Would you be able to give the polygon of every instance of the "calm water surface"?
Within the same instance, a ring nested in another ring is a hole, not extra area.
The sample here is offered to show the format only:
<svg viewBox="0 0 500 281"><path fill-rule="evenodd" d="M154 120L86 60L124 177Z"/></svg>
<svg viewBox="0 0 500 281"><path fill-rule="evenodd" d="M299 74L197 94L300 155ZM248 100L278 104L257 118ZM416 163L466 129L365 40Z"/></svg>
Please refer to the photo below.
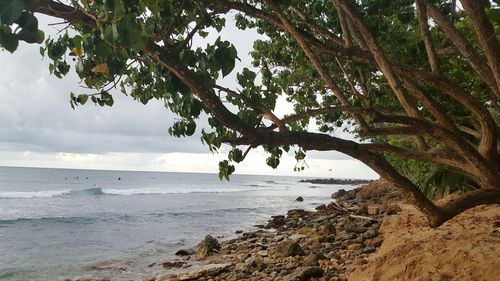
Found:
<svg viewBox="0 0 500 281"><path fill-rule="evenodd" d="M346 186L332 185L317 185L297 182L301 178L245 175L233 175L230 182L220 182L216 174L141 172L23 168L0 167L0 281L27 280L62 280L66 277L82 276L99 273L84 269L85 265L99 261L118 259L128 261L133 273L123 272L117 275L118 280L129 278L140 281L155 269L148 269L147 264L158 260L171 258L178 248L194 246L207 234L231 237L236 230L251 230L253 225L265 223L270 215L280 214L291 208L301 208L310 209L329 200L331 193ZM304 202L296 202L295 197L304 196Z"/></svg>

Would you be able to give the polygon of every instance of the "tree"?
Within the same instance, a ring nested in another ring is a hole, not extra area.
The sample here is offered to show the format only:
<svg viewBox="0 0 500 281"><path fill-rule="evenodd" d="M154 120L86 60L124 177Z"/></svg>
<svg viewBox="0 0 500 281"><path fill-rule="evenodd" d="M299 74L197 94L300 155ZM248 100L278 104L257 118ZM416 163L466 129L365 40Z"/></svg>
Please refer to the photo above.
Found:
<svg viewBox="0 0 500 281"><path fill-rule="evenodd" d="M86 86L96 91L85 94L71 94L71 106L83 105L89 100L101 106L114 104L110 89L117 88L144 104L153 98L164 100L168 108L181 118L169 130L176 137L192 135L196 129L196 121L202 111L209 116L210 131L202 130L202 140L214 152L224 144L233 146L227 160L220 163L220 176L227 178L234 170L232 163L242 161L250 149L261 146L270 154L266 164L276 167L282 154L294 148L297 161L302 161L308 150L337 150L360 160L405 192L409 200L426 215L431 226L437 226L465 210L481 204L500 203L500 167L498 129L500 90L500 8L490 1L461 0L459 6L455 1L435 0L396 1L378 0L353 1L345 0L318 1L188 0L86 0L61 2L52 0L0 0L0 45L9 52L15 51L20 40L29 43L45 43L40 52L52 60L49 69L55 76L62 77L70 71L69 57L76 61L74 68ZM440 206L433 203L400 168L409 161L449 168L478 183L477 189L466 193L456 200ZM229 11L235 11L238 28L255 28L269 39L255 42L253 54L255 72L247 68L237 75L238 88L230 89L217 84L217 79L232 72L238 59L235 46L219 39L203 48L192 48L193 37L207 35L207 30L223 30ZM36 12L64 20L77 34L45 39L37 23ZM285 96L294 106L294 114L280 118L273 113L279 96ZM345 127L363 140L357 142L334 137L332 132ZM308 125L313 120L319 127L319 132L310 130ZM247 145L245 153L240 148Z"/></svg>

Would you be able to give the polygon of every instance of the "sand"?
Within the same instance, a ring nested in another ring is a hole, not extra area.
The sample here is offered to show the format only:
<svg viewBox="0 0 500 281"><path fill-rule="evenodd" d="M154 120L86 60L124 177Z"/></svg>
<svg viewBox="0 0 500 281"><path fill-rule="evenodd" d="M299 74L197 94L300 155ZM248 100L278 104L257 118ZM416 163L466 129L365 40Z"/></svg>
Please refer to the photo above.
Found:
<svg viewBox="0 0 500 281"><path fill-rule="evenodd" d="M349 280L356 281L398 280L427 281L435 280L486 281L500 280L500 205L479 206L463 213L437 228L431 228L426 225L425 218L412 205L400 204L403 211L396 216L386 216L382 224L381 230L384 240L380 249L375 253L369 256L366 265L353 267L354 272L349 275Z"/></svg>

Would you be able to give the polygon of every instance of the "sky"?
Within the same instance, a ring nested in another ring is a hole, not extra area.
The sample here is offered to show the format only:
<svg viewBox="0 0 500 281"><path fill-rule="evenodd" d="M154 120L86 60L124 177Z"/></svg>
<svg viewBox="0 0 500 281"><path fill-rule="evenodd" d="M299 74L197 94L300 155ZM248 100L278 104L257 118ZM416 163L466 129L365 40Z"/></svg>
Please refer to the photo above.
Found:
<svg viewBox="0 0 500 281"><path fill-rule="evenodd" d="M49 58L43 59L39 53L39 45L21 43L14 55L6 51L0 51L0 166L8 166L126 170L218 173L218 161L225 159L229 147L224 147L219 154L213 154L200 142L198 129L194 136L180 139L168 135L168 128L175 120L175 116L164 107L161 101L153 100L144 105L118 92L114 93L115 103L113 107L98 107L91 103L72 109L69 102L69 93L84 91L78 85L79 78L72 72L61 80L51 75L48 70ZM278 168L273 169L265 165L266 154L259 148L251 151L243 163L236 164L236 173L249 174L284 175L310 177L365 178L378 178L377 174L360 162L338 152L308 152L306 169L299 173L293 171L296 162L292 155L284 155ZM229 27L219 35L224 39L230 41L236 46L241 62L233 72L221 82L224 86L234 87L235 73L250 63L249 53L253 42L259 36L253 31L242 32L233 27ZM39 16L41 29L53 37L57 32L56 28L47 26L59 20ZM277 116L281 116L290 111L291 105L281 100L276 111ZM205 40L214 40L219 34L212 34ZM204 41L199 41L195 44L203 45Z"/></svg>

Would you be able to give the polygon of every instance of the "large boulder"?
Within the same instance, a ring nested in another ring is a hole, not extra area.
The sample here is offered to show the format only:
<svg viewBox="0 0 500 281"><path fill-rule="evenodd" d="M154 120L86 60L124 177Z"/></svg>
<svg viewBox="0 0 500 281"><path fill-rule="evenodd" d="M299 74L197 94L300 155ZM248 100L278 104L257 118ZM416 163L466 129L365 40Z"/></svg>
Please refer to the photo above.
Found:
<svg viewBox="0 0 500 281"><path fill-rule="evenodd" d="M292 240L284 240L272 248L271 247L270 253L271 255L279 258L283 258L287 257L292 256L304 255L304 251L300 245L296 242Z"/></svg>
<svg viewBox="0 0 500 281"><path fill-rule="evenodd" d="M347 194L346 190L342 189L340 189L336 192L331 195L332 199L337 199L341 198Z"/></svg>
<svg viewBox="0 0 500 281"><path fill-rule="evenodd" d="M187 273L182 274L178 276L178 280L182 281L189 280L199 280L203 278L210 278L210 276L214 276L219 274L222 272L227 271L231 264L227 263L223 264L210 264L201 266L201 267L194 271Z"/></svg>
<svg viewBox="0 0 500 281"><path fill-rule="evenodd" d="M198 245L196 251L196 257L199 259L203 259L210 255L212 253L217 253L221 248L219 244L218 240L210 235L207 235Z"/></svg>
<svg viewBox="0 0 500 281"><path fill-rule="evenodd" d="M175 254L175 255L180 256L189 256L195 253L196 252L192 249L182 249L178 250Z"/></svg>
<svg viewBox="0 0 500 281"><path fill-rule="evenodd" d="M312 278L318 278L323 276L325 271L321 268L317 266L311 266L313 267L298 268L293 274L286 278L287 281L308 281Z"/></svg>

